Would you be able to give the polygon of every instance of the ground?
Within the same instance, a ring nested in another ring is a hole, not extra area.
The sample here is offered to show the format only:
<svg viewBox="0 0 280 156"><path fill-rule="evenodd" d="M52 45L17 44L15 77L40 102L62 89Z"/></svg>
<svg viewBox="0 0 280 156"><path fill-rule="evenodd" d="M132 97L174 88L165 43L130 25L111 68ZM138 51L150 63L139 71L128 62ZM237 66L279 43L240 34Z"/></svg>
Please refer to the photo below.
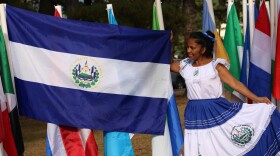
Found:
<svg viewBox="0 0 280 156"><path fill-rule="evenodd" d="M23 117L20 117L20 119L22 130L25 147L25 156L40 156L45 155L45 151L46 127L46 123L39 122L34 120ZM151 143L152 135L137 134L132 138L132 142L134 150L136 156L151 156ZM175 90L176 99L180 117L181 121L182 129L183 127L183 117L184 111L186 104L187 99L183 88L179 90ZM103 152L103 131L94 131L95 138L98 145L98 149L99 153L100 156L104 155Z"/></svg>

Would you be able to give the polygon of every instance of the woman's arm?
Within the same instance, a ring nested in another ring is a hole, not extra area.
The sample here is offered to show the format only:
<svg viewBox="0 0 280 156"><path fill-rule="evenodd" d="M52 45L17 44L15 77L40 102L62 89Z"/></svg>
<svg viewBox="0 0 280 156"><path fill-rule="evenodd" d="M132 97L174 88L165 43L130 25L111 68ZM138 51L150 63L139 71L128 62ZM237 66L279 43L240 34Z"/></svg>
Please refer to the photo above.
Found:
<svg viewBox="0 0 280 156"><path fill-rule="evenodd" d="M236 91L245 96L248 98L249 98L256 102L260 103L264 103L271 104L271 101L266 97L259 97L254 94L246 87L239 81L234 78L227 69L226 67L221 64L218 64L216 67L217 70L220 78L221 80L232 88Z"/></svg>
<svg viewBox="0 0 280 156"><path fill-rule="evenodd" d="M179 73L180 69L180 62L174 61L172 61L170 65L170 70L173 72Z"/></svg>

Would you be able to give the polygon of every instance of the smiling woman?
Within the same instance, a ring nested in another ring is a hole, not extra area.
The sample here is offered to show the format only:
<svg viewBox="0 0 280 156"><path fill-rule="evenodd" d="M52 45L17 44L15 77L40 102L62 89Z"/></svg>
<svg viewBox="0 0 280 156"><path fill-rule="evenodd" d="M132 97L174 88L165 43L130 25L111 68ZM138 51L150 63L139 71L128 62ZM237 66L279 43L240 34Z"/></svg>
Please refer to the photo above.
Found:
<svg viewBox="0 0 280 156"><path fill-rule="evenodd" d="M267 97L258 97L250 91L240 82L233 77L228 70L229 66L228 62L222 58L213 59L213 50L215 41L213 32L207 31L206 33L200 32L192 32L188 38L186 51L189 57L179 62L171 62L171 71L180 73L185 80L187 89L187 96L189 100L185 111L184 118L185 127L184 152L185 156L194 155L276 155L279 151L279 145L275 143L279 141L278 135L280 132L280 114L276 108ZM224 83L228 85L241 94L258 103L253 104L241 103L233 103L226 100L222 94Z"/></svg>

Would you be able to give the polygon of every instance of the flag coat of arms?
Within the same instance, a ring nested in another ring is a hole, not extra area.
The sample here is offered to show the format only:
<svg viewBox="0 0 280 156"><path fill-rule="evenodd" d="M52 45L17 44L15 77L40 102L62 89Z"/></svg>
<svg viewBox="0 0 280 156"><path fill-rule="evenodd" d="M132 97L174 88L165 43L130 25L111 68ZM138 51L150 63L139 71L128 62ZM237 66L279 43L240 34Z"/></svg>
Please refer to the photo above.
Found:
<svg viewBox="0 0 280 156"><path fill-rule="evenodd" d="M66 19L61 19L15 8L7 5L6 10L6 16L14 74L19 110L20 114L35 119L60 125L104 130L109 131L120 131L136 133L163 134L166 118L167 104L169 95L168 86L170 79L169 63L171 46L169 41L170 31L156 31L103 24L77 21Z"/></svg>

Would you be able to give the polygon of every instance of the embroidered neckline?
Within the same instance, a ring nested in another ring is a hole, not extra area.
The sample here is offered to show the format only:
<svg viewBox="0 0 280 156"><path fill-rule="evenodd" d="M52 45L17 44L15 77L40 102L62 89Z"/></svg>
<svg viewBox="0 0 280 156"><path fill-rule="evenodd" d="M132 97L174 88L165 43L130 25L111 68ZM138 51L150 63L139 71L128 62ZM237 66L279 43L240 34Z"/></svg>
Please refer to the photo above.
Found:
<svg viewBox="0 0 280 156"><path fill-rule="evenodd" d="M196 68L193 73L193 76L198 76L199 72L199 70L200 69Z"/></svg>

